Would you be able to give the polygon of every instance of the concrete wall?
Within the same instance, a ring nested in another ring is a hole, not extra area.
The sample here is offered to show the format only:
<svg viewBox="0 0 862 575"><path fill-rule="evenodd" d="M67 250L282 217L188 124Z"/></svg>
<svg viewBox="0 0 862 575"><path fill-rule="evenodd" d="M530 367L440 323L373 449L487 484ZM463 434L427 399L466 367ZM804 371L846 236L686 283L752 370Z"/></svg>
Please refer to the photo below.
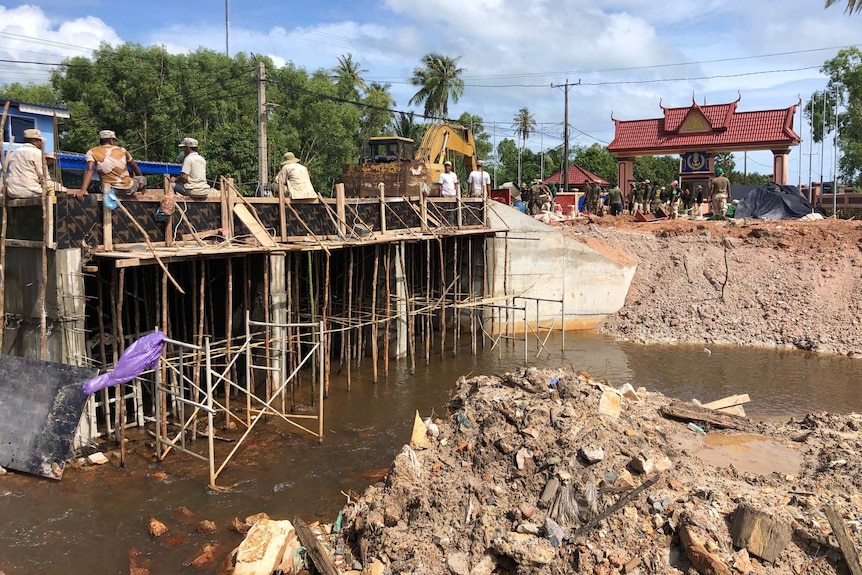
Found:
<svg viewBox="0 0 862 575"><path fill-rule="evenodd" d="M607 256L568 236L557 228L543 223L515 209L497 202L489 202L489 224L492 229L508 229L508 233L499 232L489 243L488 297L517 296L564 301L565 329L590 329L622 307L636 269L633 259L615 255L610 248ZM560 323L561 305L556 303L539 302L539 326L549 327L557 318L556 329ZM534 302L528 306L528 322L536 325L536 308Z"/></svg>

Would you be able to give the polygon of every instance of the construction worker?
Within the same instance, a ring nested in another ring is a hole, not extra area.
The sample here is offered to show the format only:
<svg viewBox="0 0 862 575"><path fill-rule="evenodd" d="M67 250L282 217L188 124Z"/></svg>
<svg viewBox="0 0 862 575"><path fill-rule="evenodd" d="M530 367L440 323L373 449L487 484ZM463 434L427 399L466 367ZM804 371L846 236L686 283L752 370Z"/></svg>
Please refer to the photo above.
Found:
<svg viewBox="0 0 862 575"><path fill-rule="evenodd" d="M608 202L610 205L610 215L613 216L621 215L623 211L623 205L622 190L617 186L616 186L608 191Z"/></svg>
<svg viewBox="0 0 862 575"><path fill-rule="evenodd" d="M8 174L5 179L6 193L11 199L40 198L46 190L50 191L54 190L54 184L46 174L43 164L43 151L45 140L38 129L25 129L24 134L24 145L8 154L4 168Z"/></svg>
<svg viewBox="0 0 862 575"><path fill-rule="evenodd" d="M536 179L531 182L531 204L534 206L530 213L537 213L540 211L550 211L551 207L551 202L552 196L549 187L543 183L541 179Z"/></svg>
<svg viewBox="0 0 862 575"><path fill-rule="evenodd" d="M95 171L98 171L103 194L113 190L124 196L132 196L138 192L146 191L147 182L141 171L128 151L124 148L116 145L117 136L113 130L100 130L99 135L99 146L91 148L86 155L87 166L83 179L81 189L77 192L69 192L81 200L86 193ZM134 175L129 174L130 167Z"/></svg>
<svg viewBox="0 0 862 575"><path fill-rule="evenodd" d="M587 207L589 214L598 215L599 211L600 188L597 181L587 182L586 193Z"/></svg>

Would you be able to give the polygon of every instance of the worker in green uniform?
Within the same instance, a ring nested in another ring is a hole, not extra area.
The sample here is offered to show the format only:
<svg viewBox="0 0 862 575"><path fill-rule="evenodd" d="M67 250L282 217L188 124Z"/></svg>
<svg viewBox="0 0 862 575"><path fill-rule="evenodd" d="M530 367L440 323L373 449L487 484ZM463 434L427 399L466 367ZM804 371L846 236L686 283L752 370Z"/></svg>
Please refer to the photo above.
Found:
<svg viewBox="0 0 862 575"><path fill-rule="evenodd" d="M727 203L731 198L731 187L729 179L725 176L722 167L717 167L715 171L716 177L710 180L709 187L709 198L712 205L712 212L717 220L726 220Z"/></svg>
<svg viewBox="0 0 862 575"><path fill-rule="evenodd" d="M615 186L608 191L608 202L610 205L610 215L613 216L621 215L623 211L623 203L622 190L617 186Z"/></svg>

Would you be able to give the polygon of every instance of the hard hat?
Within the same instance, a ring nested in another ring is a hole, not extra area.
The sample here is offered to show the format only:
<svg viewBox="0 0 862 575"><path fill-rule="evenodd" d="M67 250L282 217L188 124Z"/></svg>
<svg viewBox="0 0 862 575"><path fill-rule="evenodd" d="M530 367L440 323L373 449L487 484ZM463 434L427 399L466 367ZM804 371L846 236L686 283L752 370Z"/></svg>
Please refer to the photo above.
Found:
<svg viewBox="0 0 862 575"><path fill-rule="evenodd" d="M715 174L721 175L724 173L723 168L719 167L717 167L715 171L717 173Z"/></svg>

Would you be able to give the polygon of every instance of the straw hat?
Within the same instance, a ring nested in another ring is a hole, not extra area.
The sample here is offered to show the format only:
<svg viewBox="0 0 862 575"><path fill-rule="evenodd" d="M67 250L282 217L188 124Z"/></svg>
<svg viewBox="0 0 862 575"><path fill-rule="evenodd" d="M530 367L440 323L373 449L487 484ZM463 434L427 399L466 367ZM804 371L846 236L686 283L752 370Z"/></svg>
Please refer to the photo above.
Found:
<svg viewBox="0 0 862 575"><path fill-rule="evenodd" d="M282 160L281 165L289 164L294 163L299 163L299 161L295 156L293 152L286 152L283 157L283 162Z"/></svg>

